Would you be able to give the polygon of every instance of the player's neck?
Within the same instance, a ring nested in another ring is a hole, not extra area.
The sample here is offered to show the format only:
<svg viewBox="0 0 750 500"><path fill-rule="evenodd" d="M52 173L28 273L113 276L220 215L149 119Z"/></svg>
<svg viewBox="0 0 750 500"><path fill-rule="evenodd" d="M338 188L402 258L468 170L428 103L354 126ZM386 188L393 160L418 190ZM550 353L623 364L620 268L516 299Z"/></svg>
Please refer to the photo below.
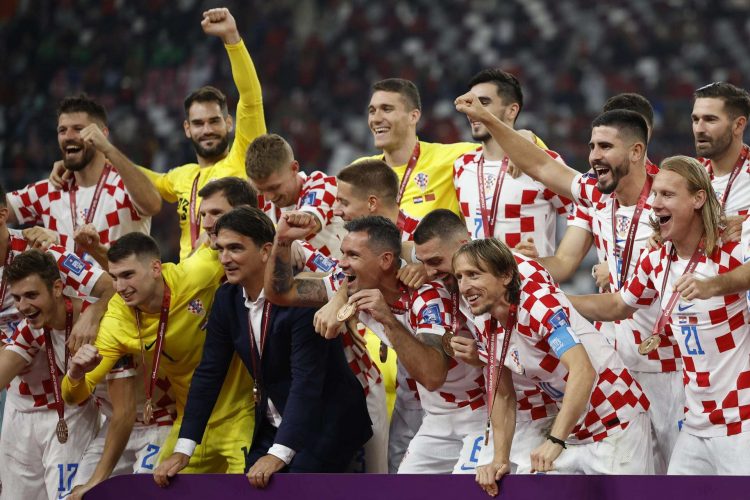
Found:
<svg viewBox="0 0 750 500"><path fill-rule="evenodd" d="M147 314L155 314L161 311L164 295L164 289L165 285L164 280L160 275L156 280L156 287L152 295L145 303L138 306L138 309Z"/></svg>
<svg viewBox="0 0 750 500"><path fill-rule="evenodd" d="M397 225L399 216L399 209L398 205L394 204L393 206L381 209L377 211L372 213L372 215L379 215L385 217Z"/></svg>
<svg viewBox="0 0 750 500"><path fill-rule="evenodd" d="M63 331L66 329L67 312L65 305L65 298L62 297L55 300L55 309L52 320L43 326L54 330ZM76 299L70 299L73 306L73 323L76 319L80 310L81 301Z"/></svg>
<svg viewBox="0 0 750 500"><path fill-rule="evenodd" d="M491 316L498 321L501 325L506 326L508 318L510 309L510 303L503 297L493 308L490 312Z"/></svg>
<svg viewBox="0 0 750 500"><path fill-rule="evenodd" d="M197 155L198 164L200 168L208 167L212 166L225 158L229 153L229 146L221 155L213 157L204 157L200 155Z"/></svg>
<svg viewBox="0 0 750 500"><path fill-rule="evenodd" d="M289 206L296 206L300 199L302 195L302 193L304 182L304 181L302 177L298 172L295 176L296 189L297 195L295 201Z"/></svg>
<svg viewBox="0 0 750 500"><path fill-rule="evenodd" d="M378 288L382 293L385 299L388 304L393 304L399 300L402 294L399 280L397 276L397 269L394 268L391 273L384 275Z"/></svg>
<svg viewBox="0 0 750 500"><path fill-rule="evenodd" d="M79 187L87 187L96 185L104 168L106 161L105 157L102 153L97 152L91 162L81 170L74 172L74 175L76 183Z"/></svg>
<svg viewBox="0 0 750 500"><path fill-rule="evenodd" d="M700 216L694 216L690 228L682 234L672 238L672 243L679 258L684 259L690 259L694 253L705 233L703 223Z"/></svg>
<svg viewBox="0 0 750 500"><path fill-rule="evenodd" d="M486 161L499 161L504 159L505 153L503 149L495 140L491 138L491 137L482 143L483 155Z"/></svg>
<svg viewBox="0 0 750 500"><path fill-rule="evenodd" d="M242 284L242 286L248 299L252 302L255 302L258 298L263 289L263 277L265 273L259 273L259 275L253 277Z"/></svg>
<svg viewBox="0 0 750 500"><path fill-rule="evenodd" d="M393 149L383 151L386 164L393 168L407 164L411 156L418 141L416 134L413 134L412 136L406 139L398 146Z"/></svg>
<svg viewBox="0 0 750 500"><path fill-rule="evenodd" d="M741 153L743 147L743 143L740 139L732 142L728 148L722 153L711 159L713 171L715 176L722 176L730 174L734 167Z"/></svg>
<svg viewBox="0 0 750 500"><path fill-rule="evenodd" d="M640 195L647 177L645 166L645 156L644 160L636 165L631 165L629 173L619 181L615 191L619 204L623 206L632 206L637 204Z"/></svg>

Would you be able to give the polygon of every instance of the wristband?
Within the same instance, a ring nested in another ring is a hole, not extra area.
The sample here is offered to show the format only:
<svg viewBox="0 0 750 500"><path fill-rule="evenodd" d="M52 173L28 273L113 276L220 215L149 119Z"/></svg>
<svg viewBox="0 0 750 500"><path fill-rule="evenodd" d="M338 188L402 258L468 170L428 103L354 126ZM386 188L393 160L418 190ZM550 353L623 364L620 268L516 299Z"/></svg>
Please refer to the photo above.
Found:
<svg viewBox="0 0 750 500"><path fill-rule="evenodd" d="M546 434L546 439L556 444L560 445L563 449L567 449L567 447L565 441L560 439L553 436L549 433Z"/></svg>

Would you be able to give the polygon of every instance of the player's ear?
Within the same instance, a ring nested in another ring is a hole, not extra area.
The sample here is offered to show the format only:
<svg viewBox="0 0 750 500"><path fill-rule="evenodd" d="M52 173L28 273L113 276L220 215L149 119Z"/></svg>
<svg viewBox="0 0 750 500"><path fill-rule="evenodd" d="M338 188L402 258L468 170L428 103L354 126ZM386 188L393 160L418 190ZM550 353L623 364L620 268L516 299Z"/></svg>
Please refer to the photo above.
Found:
<svg viewBox="0 0 750 500"><path fill-rule="evenodd" d="M227 114L225 118L227 129L228 132L232 132L234 128L234 124L233 119L231 115Z"/></svg>
<svg viewBox="0 0 750 500"><path fill-rule="evenodd" d="M260 249L261 260L264 264L267 263L270 257L273 246L273 242L268 242L263 245Z"/></svg>

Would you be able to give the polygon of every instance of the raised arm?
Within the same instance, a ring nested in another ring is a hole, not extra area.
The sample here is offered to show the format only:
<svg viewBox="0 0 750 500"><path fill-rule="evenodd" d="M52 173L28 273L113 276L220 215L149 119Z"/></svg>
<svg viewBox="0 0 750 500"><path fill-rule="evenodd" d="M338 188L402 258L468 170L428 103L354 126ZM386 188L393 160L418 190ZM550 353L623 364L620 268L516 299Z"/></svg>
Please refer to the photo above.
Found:
<svg viewBox="0 0 750 500"><path fill-rule="evenodd" d="M503 149L515 166L531 177L540 182L559 195L572 199L571 184L578 172L552 158L544 151L528 140L521 134L501 121L482 106L475 94L469 92L457 98L455 104L457 111L464 113L471 119L479 121L485 125L493 138Z"/></svg>
<svg viewBox="0 0 750 500"><path fill-rule="evenodd" d="M537 259L539 263L545 267L556 281L561 283L567 281L576 273L589 250L593 242L593 237L591 233L582 228L575 226L568 226L564 235L558 246L554 255Z"/></svg>
<svg viewBox="0 0 750 500"><path fill-rule="evenodd" d="M579 295L566 295L577 311L587 319L591 321L613 321L622 320L630 317L637 309L630 306L624 301L619 293L603 293L601 294Z"/></svg>

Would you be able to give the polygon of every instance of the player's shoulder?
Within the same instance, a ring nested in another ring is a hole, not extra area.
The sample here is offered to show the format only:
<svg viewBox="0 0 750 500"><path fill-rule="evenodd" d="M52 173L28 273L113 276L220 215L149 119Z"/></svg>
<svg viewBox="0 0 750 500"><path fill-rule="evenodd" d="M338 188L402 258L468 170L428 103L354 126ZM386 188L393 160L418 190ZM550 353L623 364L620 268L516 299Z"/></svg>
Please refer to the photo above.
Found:
<svg viewBox="0 0 750 500"><path fill-rule="evenodd" d="M450 143L433 143L420 141L420 156L423 155L427 157L431 156L453 162L461 155L477 150L480 146L479 144L466 142Z"/></svg>
<svg viewBox="0 0 750 500"><path fill-rule="evenodd" d="M177 166L172 168L167 171L166 174L173 182L179 182L188 181L192 182L198 172L203 173L199 164L195 163L190 163ZM212 167L207 167L205 168L209 169Z"/></svg>

